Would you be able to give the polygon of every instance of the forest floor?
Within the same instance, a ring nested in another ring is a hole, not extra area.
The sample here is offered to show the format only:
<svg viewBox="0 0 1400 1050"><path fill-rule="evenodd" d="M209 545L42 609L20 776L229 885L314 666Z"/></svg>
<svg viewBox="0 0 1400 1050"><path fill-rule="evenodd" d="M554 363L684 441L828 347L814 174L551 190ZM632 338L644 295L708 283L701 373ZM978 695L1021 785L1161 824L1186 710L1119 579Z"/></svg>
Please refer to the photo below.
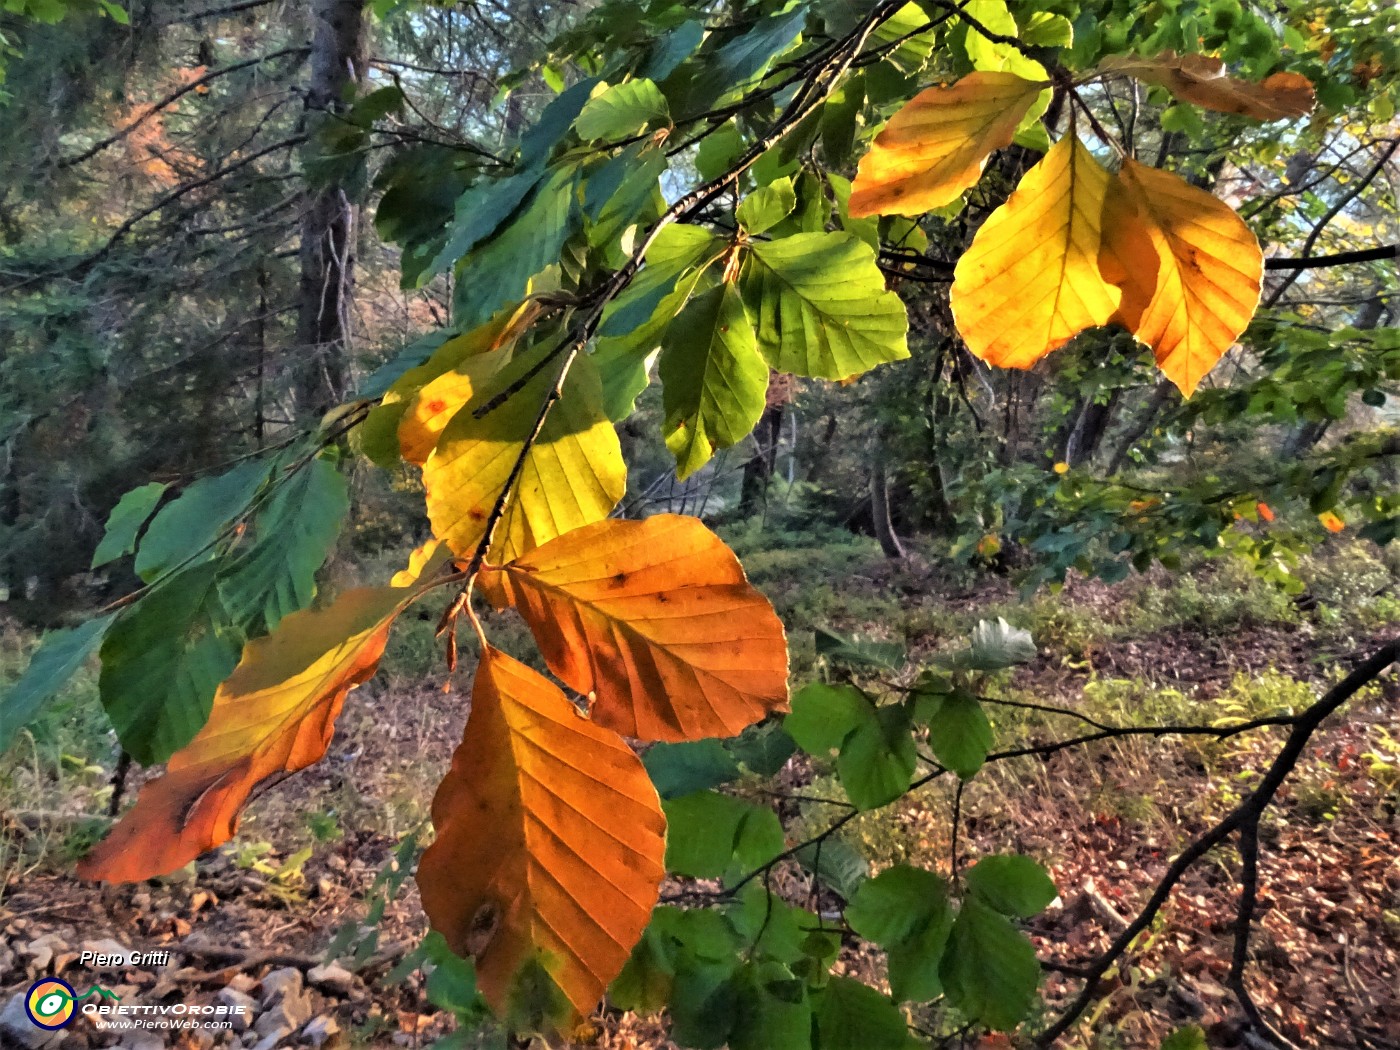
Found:
<svg viewBox="0 0 1400 1050"><path fill-rule="evenodd" d="M450 677L439 660L428 614L395 637L378 680L351 694L327 759L259 797L233 843L172 877L137 886L100 887L73 880L70 864L100 834L111 793L111 751L89 685L77 690L0 763L0 1045L64 1047L430 1046L451 1024L426 998L422 973L400 964L426 931L411 879L390 895L382 888L409 836L424 833L431 792L464 728L471 661ZM1004 579L952 580L916 559L895 567L864 541L808 549L798 542L770 548L751 536L737 545L756 583L772 596L791 633L795 686L814 675L814 627L904 643L913 662L957 643L978 619L1000 615L1033 631L1041 656L995 686L1005 700L1068 706L1110 724L1202 724L1299 708L1343 674L1352 661L1395 635L1394 576L1369 552L1347 547L1312 568L1307 601L1291 601L1227 563L1172 577L1150 574L1113 586L1078 579L1059 593L1022 601ZM1263 829L1259 914L1248 981L1262 1011L1281 1032L1309 1046L1400 1047L1400 687L1390 680L1362 695L1316 739ZM1061 898L1028 927L1043 958L1071 965L1094 955L1133 917L1174 853L1238 801L1282 739L1274 729L1225 741L1127 738L991 766L965 790L959 863L1012 848L1047 864ZM1239 855L1223 847L1194 868L1064 1046L1153 1049L1179 1024L1200 1023L1211 1047L1247 1046L1225 979L1230 963ZM98 1033L82 1018L49 1043L25 1024L7 1028L31 980L57 974L81 989L97 982L138 1003L248 1003L254 1022L250 1031L165 1036ZM844 829L876 868L898 861L949 869L952 790L938 782ZM661 1021L603 1013L582 1041L609 1050L668 1048ZM1054 741L1073 732L1050 716L1007 705L994 710L999 746ZM78 961L101 942L172 954L166 966L95 971ZM778 872L775 886L827 909L838 902L796 867ZM827 775L795 757L767 789L816 791ZM794 841L824 826L821 808L778 805ZM1078 988L1075 980L1050 971L1042 985L1046 1018ZM837 967L879 981L881 960L848 948ZM507 649L523 644L523 629L501 618ZM336 932L342 933L338 967L321 966ZM378 925L362 924L375 898L384 904ZM18 655L19 635L9 632L0 659Z"/></svg>

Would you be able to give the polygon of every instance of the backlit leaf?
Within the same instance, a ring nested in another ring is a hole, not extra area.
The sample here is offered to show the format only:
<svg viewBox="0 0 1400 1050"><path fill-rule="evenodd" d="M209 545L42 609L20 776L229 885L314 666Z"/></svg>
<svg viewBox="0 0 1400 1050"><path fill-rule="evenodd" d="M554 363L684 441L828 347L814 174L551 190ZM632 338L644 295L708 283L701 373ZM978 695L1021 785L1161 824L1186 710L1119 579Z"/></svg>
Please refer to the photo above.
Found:
<svg viewBox="0 0 1400 1050"><path fill-rule="evenodd" d="M716 450L735 445L750 433L764 411L769 369L759 353L752 326L735 285L725 281L691 300L668 327L658 368L663 383L664 429L666 442L676 459L678 478L685 478L709 461Z"/></svg>
<svg viewBox="0 0 1400 1050"><path fill-rule="evenodd" d="M649 124L669 121L669 111L665 98L652 80L642 78L608 87L593 95L583 107L575 122L575 129L583 140L612 140L621 139L639 132Z"/></svg>
<svg viewBox="0 0 1400 1050"><path fill-rule="evenodd" d="M553 405L538 437L531 447L492 544L492 559L505 562L567 531L605 518L625 492L625 469L617 436L602 410L599 380L590 358L579 356L572 364L560 398ZM475 399L452 418L423 467L428 513L435 535L461 556L468 559L484 537L487 521L558 377L562 362L539 365L554 345L546 343L516 357L476 394ZM474 411L537 367L539 372L479 420Z"/></svg>
<svg viewBox="0 0 1400 1050"><path fill-rule="evenodd" d="M1131 76L1141 81L1165 88L1181 100L1216 111L1247 116L1260 121L1271 121L1308 115L1315 105L1314 85L1298 73L1276 72L1258 84L1229 76L1222 61L1216 57L1198 54L1179 55L1169 51L1152 57L1130 56L1110 56L1099 63L1098 72Z"/></svg>
<svg viewBox="0 0 1400 1050"><path fill-rule="evenodd" d="M784 838L781 824L771 810L728 795L706 790L668 801L664 805L669 828L666 852L666 869L676 874L698 878L719 878L728 874L746 874L769 861L784 849Z"/></svg>
<svg viewBox="0 0 1400 1050"><path fill-rule="evenodd" d="M748 583L735 556L699 519L659 514L641 521L609 520L578 529L481 578L482 590L498 604L513 603L528 623L551 670L572 689L592 698L590 718L625 735L648 740L679 740L732 735L787 704L787 654L783 628L767 599Z"/></svg>
<svg viewBox="0 0 1400 1050"><path fill-rule="evenodd" d="M648 922L663 874L665 823L656 794L638 758L615 734L584 719L556 686L508 656L487 647L478 668L467 730L433 802L432 814L438 836L420 860L417 877L426 912L456 953L475 957L478 987L497 1013L507 1014L522 974L540 967L581 1015L592 1011L608 982L620 972Z"/></svg>
<svg viewBox="0 0 1400 1050"><path fill-rule="evenodd" d="M1041 93L1043 86L1007 72L975 72L948 86L932 87L920 93L893 115L860 163L848 208L853 218L886 213L915 216L955 201L963 191L976 184L991 152L1010 145L1018 125Z"/></svg>
<svg viewBox="0 0 1400 1050"><path fill-rule="evenodd" d="M740 284L753 319L760 349L773 369L810 377L842 379L867 371L876 365L906 358L907 311L898 296L887 290L872 249L855 235L844 231L800 233L774 240L753 242L742 267Z"/></svg>
<svg viewBox="0 0 1400 1050"><path fill-rule="evenodd" d="M850 977L833 977L815 999L815 1045L824 1050L908 1050L915 1045L908 1031L904 1017L891 1000L863 982Z"/></svg>
<svg viewBox="0 0 1400 1050"><path fill-rule="evenodd" d="M1159 368L1188 396L1247 327L1259 301L1264 259L1255 235L1228 205L1173 174L1125 158L1118 177L1125 196L1157 254L1155 289L1146 307L1138 314L1127 302L1119 318L1142 341L1153 348Z"/></svg>
<svg viewBox="0 0 1400 1050"><path fill-rule="evenodd" d="M927 719L930 746L939 761L964 780L976 774L981 768L994 741L992 728L979 700L971 694L959 690L941 696Z"/></svg>
<svg viewBox="0 0 1400 1050"><path fill-rule="evenodd" d="M845 910L846 922L860 935L884 948L888 958L891 992L896 1001L926 1001L941 994L940 965L953 920L946 882L933 872L904 865L895 865L862 885Z"/></svg>
<svg viewBox="0 0 1400 1050"><path fill-rule="evenodd" d="M950 299L955 321L969 349L984 360L1003 367L1026 368L1085 329L1106 324L1116 315L1123 298L1122 289L1103 276L1100 255L1112 250L1103 244L1102 219L1111 177L1076 137L1066 136L1027 173L1009 199L987 219L956 266ZM1155 267L1155 258L1118 261L1116 272L1126 272L1132 266Z"/></svg>
<svg viewBox="0 0 1400 1050"><path fill-rule="evenodd" d="M218 688L208 722L191 743L171 757L164 775L142 787L138 800L103 841L78 866L82 878L116 882L138 881L173 871L233 836L242 809L259 785L315 763L324 755L347 692L373 675L394 618L415 593L412 589L381 587L346 591L324 610L302 610L287 617L273 634L248 644L234 673Z"/></svg>

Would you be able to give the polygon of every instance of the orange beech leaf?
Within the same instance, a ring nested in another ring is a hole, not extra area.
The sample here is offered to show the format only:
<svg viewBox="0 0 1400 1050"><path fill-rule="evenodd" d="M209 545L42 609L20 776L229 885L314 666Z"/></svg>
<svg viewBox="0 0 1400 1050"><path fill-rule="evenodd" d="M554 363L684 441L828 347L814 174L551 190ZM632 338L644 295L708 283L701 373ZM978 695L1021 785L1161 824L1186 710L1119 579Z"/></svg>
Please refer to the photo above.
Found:
<svg viewBox="0 0 1400 1050"><path fill-rule="evenodd" d="M479 579L484 591L497 606L515 605L529 625L551 670L572 689L592 697L591 720L631 737L673 741L732 735L787 705L787 653L784 629L767 599L749 584L734 554L696 518L660 514L642 521L608 520L570 532L499 570L486 570Z"/></svg>
<svg viewBox="0 0 1400 1050"><path fill-rule="evenodd" d="M1259 300L1264 261L1257 238L1239 216L1222 201L1173 174L1125 158L1117 180L1128 209L1106 221L1116 231L1144 231L1156 255L1155 286L1144 305L1140 294L1129 293L1115 319L1131 330L1139 340L1153 348L1160 369L1187 397L1249 325ZM1152 270L1146 266L1129 270L1130 281Z"/></svg>
<svg viewBox="0 0 1400 1050"><path fill-rule="evenodd" d="M861 160L848 205L852 218L880 214L916 215L947 205L979 180L989 154L1011 144L1017 128L1045 86L1004 72L975 72L948 86L933 87L921 92L895 113L874 141L872 148Z"/></svg>
<svg viewBox="0 0 1400 1050"><path fill-rule="evenodd" d="M1330 511L1326 511L1318 515L1318 520L1329 532L1336 533L1343 531L1346 527L1344 519L1334 512Z"/></svg>
<svg viewBox="0 0 1400 1050"><path fill-rule="evenodd" d="M1085 329L1105 324L1119 311L1125 291L1107 275L1155 269L1156 260L1147 241L1141 238L1127 246L1131 253L1120 259L1112 258L1120 241L1103 238L1103 215L1113 179L1076 137L1067 136L1054 145L1044 158L1028 172L1006 202L989 216L956 266L951 292L951 305L957 327L969 349L984 361L1004 367L1027 368Z"/></svg>
<svg viewBox="0 0 1400 1050"><path fill-rule="evenodd" d="M1266 503L1261 501L1256 504L1257 513L1259 517L1266 522L1273 522L1276 516L1271 507Z"/></svg>
<svg viewBox="0 0 1400 1050"><path fill-rule="evenodd" d="M136 803L77 867L81 878L118 882L138 881L174 871L233 836L243 807L262 783L307 767L323 757L347 692L373 675L395 617L419 591L401 586L347 590L325 609L299 611L284 618L272 634L249 643L235 671L217 690L208 722L191 743L171 757L164 775L144 786Z"/></svg>
<svg viewBox="0 0 1400 1050"><path fill-rule="evenodd" d="M417 877L425 911L455 952L474 957L479 989L501 1017L507 1015L517 977L531 978L530 967L542 968L579 1015L592 1012L608 983L619 973L649 920L664 873L665 822L658 798L639 758L617 735L583 718L558 687L514 659L487 646L478 667L466 731L432 803L436 839L421 857Z"/></svg>
<svg viewBox="0 0 1400 1050"><path fill-rule="evenodd" d="M1315 93L1312 83L1299 74L1286 72L1276 73L1257 83L1228 76L1223 61L1213 56L1195 54L1181 55L1168 51L1153 57L1115 56L1104 59L1097 68L1100 73L1129 75L1140 81L1162 87L1183 101L1216 111L1246 116L1265 122L1307 115L1315 106Z"/></svg>
<svg viewBox="0 0 1400 1050"><path fill-rule="evenodd" d="M476 389L486 383L506 362L505 354L489 353L462 361L453 369L427 383L408 404L399 423L398 434L401 454L404 461L423 466L449 422L472 398Z"/></svg>

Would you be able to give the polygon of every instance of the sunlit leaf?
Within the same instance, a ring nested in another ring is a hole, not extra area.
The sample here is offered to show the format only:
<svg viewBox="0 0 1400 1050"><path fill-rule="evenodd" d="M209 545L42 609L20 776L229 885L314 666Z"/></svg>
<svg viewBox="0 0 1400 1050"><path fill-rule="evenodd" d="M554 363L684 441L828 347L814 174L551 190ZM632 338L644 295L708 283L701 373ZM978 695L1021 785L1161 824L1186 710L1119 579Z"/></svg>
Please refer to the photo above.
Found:
<svg viewBox="0 0 1400 1050"><path fill-rule="evenodd" d="M848 207L853 217L890 213L914 216L949 204L977 182L992 151L1010 145L1020 122L1045 87L1007 72L974 72L951 85L930 88L915 96L890 119L860 163Z"/></svg>
<svg viewBox="0 0 1400 1050"><path fill-rule="evenodd" d="M519 981L533 967L541 969L581 1015L592 1011L608 982L619 973L646 926L664 873L665 823L656 794L638 758L615 734L582 718L556 686L508 656L487 647L478 668L466 732L432 804L437 837L420 860L417 878L428 917L457 953L475 957L478 986L491 1006L503 1015L520 996Z"/></svg>
<svg viewBox="0 0 1400 1050"><path fill-rule="evenodd" d="M843 231L800 233L774 240L753 242L741 270L740 287L754 322L759 348L773 369L812 377L842 379L867 371L876 365L907 358L907 311L899 297L887 290L872 249L855 235Z"/></svg>
<svg viewBox="0 0 1400 1050"><path fill-rule="evenodd" d="M1297 73L1277 72L1257 84L1230 76L1220 58L1198 54L1179 55L1169 51L1152 57L1124 55L1105 58L1097 68L1102 73L1131 76L1141 81L1165 88L1181 100L1216 111L1247 116L1257 120L1270 121L1304 116L1311 112L1315 104L1314 88L1309 80Z"/></svg>
<svg viewBox="0 0 1400 1050"><path fill-rule="evenodd" d="M301 611L288 616L274 633L248 644L235 671L217 690L208 722L192 742L171 757L164 775L144 786L135 804L101 843L78 866L80 877L115 882L137 881L174 871L234 835L243 806L263 783L311 765L324 755L347 692L373 675L394 618L415 592L409 589L380 587L347 591L326 609Z"/></svg>
<svg viewBox="0 0 1400 1050"><path fill-rule="evenodd" d="M155 510L168 485L160 482L152 482L124 493L110 514L103 537L94 553L90 567L95 569L134 552L138 534Z"/></svg>
<svg viewBox="0 0 1400 1050"><path fill-rule="evenodd" d="M1256 237L1230 206L1174 175L1125 158L1118 178L1133 215L1111 215L1109 221L1123 225L1136 221L1148 236L1157 255L1156 279L1150 299L1140 312L1135 307L1136 298L1128 296L1118 319L1154 351L1159 368L1188 396L1247 327L1258 305L1264 260Z"/></svg>
<svg viewBox="0 0 1400 1050"><path fill-rule="evenodd" d="M583 140L618 140L637 133L650 124L669 121L669 110L665 98L652 80L642 78L611 86L595 93L583 107L575 121L575 129Z"/></svg>
<svg viewBox="0 0 1400 1050"><path fill-rule="evenodd" d="M1101 268L1101 255L1111 251L1102 236L1103 210L1112 177L1077 139L1067 135L1026 175L1010 198L987 219L957 264L950 298L955 321L969 349L984 360L1003 367L1026 368L1085 329L1106 324L1116 315L1123 298L1123 289L1107 280ZM1131 267L1155 269L1155 256L1117 261L1116 272L1125 272Z"/></svg>
<svg viewBox="0 0 1400 1050"><path fill-rule="evenodd" d="M591 698L590 718L625 735L648 740L679 740L732 735L787 704L787 654L783 628L767 599L748 583L735 556L699 519L660 514L642 521L610 520L574 530L499 570L484 572L480 586L497 604L513 603L529 625L551 670L570 687Z"/></svg>
<svg viewBox="0 0 1400 1050"><path fill-rule="evenodd" d="M736 287L725 281L692 299L668 327L658 367L663 384L664 428L666 442L676 459L678 477L685 478L709 461L717 450L735 445L750 433L764 411L769 369L758 350L754 332Z"/></svg>
<svg viewBox="0 0 1400 1050"><path fill-rule="evenodd" d="M599 381L591 360L581 355L572 364L560 398L553 405L537 438L531 445L492 544L492 559L507 561L567 531L605 518L625 492L625 471L617 436L602 410ZM461 556L469 559L484 536L487 522L557 380L563 360L545 362L553 344L543 344L514 359L479 390L472 403L453 416L423 468L428 514L435 534ZM510 389L518 381L525 383L479 419L475 410Z"/></svg>

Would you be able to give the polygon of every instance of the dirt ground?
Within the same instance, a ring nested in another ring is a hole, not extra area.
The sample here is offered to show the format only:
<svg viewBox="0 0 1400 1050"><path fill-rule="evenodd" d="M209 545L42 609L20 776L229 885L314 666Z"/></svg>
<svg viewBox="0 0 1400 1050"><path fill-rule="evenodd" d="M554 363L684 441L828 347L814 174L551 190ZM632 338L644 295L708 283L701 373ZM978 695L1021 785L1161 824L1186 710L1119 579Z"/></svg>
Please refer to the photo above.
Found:
<svg viewBox="0 0 1400 1050"><path fill-rule="evenodd" d="M423 824L431 791L463 729L468 673L440 675L423 684L373 683L352 694L326 761L266 791L252 806L236 844L201 859L194 870L143 885L110 887L78 883L54 859L32 871L13 871L0 908L0 1001L12 1012L33 980L58 975L80 991L99 983L130 1003L248 1002L253 1021L248 1030L181 1034L97 1032L82 1016L50 1042L0 1026L3 1046L128 1047L428 1046L450 1029L449 1017L427 1003L419 971L390 986L385 977L426 931L411 878L385 907L375 944L337 968L324 969L326 946L344 924L364 918L367 895L406 833ZM1322 1047L1400 1048L1400 829L1395 796L1377 779L1366 757L1378 731L1400 723L1400 691L1388 685L1320 735L1265 831L1250 985L1266 1017L1298 1043ZM1099 951L1134 913L1175 852L1205 824L1207 796L1227 799L1231 778L1271 757L1280 737L1263 731L1209 756L1175 741L1096 747L1027 762L1015 775L1032 778L1031 788L1006 796L994 781L974 781L965 801L965 857L1012 847L1045 860L1061 892L1056 904L1029 927L1044 960L1071 967ZM1212 1047L1246 1046L1236 1007L1223 982L1230 963L1238 854L1222 848L1191 871L1123 969L1112 973L1070 1046L1152 1047L1181 1022L1201 1023ZM1222 636L1184 625L1070 657L1052 653L1017 674L1014 685L1052 703L1078 705L1088 682L1111 677L1173 687L1207 709L1239 676L1277 671L1319 684L1385 635L1332 644L1292 625L1243 628ZM908 799L885 818L927 863L941 864L947 845L946 797L933 792ZM669 1047L660 1020L604 1012L587 1038L607 1050ZM81 952L105 940L130 951L170 951L165 966L94 970L80 965ZM70 833L73 813L6 813L4 833L15 841ZM1051 969L1042 985L1049 1017L1079 983ZM838 966L869 979L879 979L880 959L852 947ZM778 777L783 790L802 787L815 773L798 757ZM1085 584L1074 599L1089 607L1112 598ZM1150 812L1135 812L1130 802L1151 797Z"/></svg>

